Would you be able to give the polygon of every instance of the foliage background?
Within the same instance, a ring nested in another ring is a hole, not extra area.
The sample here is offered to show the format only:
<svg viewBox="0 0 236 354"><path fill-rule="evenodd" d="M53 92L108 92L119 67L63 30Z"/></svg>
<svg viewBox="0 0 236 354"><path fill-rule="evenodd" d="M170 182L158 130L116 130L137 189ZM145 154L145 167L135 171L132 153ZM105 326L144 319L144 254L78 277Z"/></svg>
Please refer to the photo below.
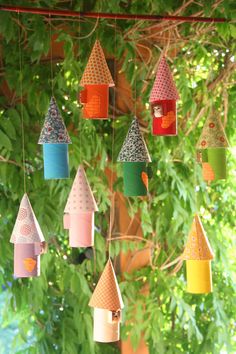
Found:
<svg viewBox="0 0 236 354"><path fill-rule="evenodd" d="M71 250L68 246L67 234L62 227L63 210L72 180L44 181L41 149L37 142L40 130L51 94L50 81L51 74L50 61L42 59L49 53L50 39L49 19L41 16L0 12L1 58L0 81L6 80L9 86L16 94L10 99L0 95L0 240L0 278L4 299L1 335L5 336L14 316L18 327L13 340L9 340L4 353L116 353L120 350L114 345L95 344L92 339L92 311L87 305L94 286L105 263L105 237L108 227L110 201L107 178L103 172L107 166L111 166L112 125L115 132L114 163L126 133L132 114L121 112L116 121L93 122L80 120L81 108L77 105L78 83L95 39L99 37L107 53L114 54L114 21L100 20L96 31L92 31L96 21L89 19L78 24L78 20L53 19L52 32L58 34L57 42L63 41L65 58L53 64L54 80L54 93L70 132L73 144L70 148L71 179L75 175L78 164L83 161L89 165L87 173L98 202L100 212L96 214L96 265L91 250ZM150 135L151 119L147 104L153 77L152 71L162 48L167 40L168 32L161 28L155 33L161 37L149 37L148 23L139 21L116 21L117 50L115 55L133 88L137 87L137 97L141 96L145 107L138 115L148 124L145 136L152 159L153 177L150 184L150 196L149 200L131 200L131 216L141 205L141 219L144 236L160 245L161 251L159 257L153 257L153 267L147 267L126 276L120 284L126 307L124 317L125 323L122 327L122 339L130 334L133 346L137 347L142 331L152 353L234 353L236 349L235 320L235 209L235 148L230 149L228 156L229 178L225 181L214 182L209 187L202 180L199 168L195 162L195 144L206 116L214 111L226 124L226 130L231 146L235 145L236 106L234 62L236 29L234 22L222 24L179 24L174 27L177 32L174 43L170 41L168 55L173 49L176 55L170 55L171 65L181 97L178 110L180 126L179 136L175 138L155 138ZM23 111L26 149L27 189L34 209L49 245L49 252L42 257L41 278L16 280L12 278L13 259L13 248L9 240L23 191L23 185L20 104L20 78L23 82ZM173 259L181 253L196 206L200 211L210 242L215 252L213 267L214 293L203 297L185 293L185 271L184 266L174 277L159 267L171 254ZM235 18L235 1L191 1L185 2L169 0L161 1L55 1L33 1L30 6L69 8L73 10L194 15ZM135 62L135 46L139 41L151 49L151 58L147 66L139 57ZM121 249L133 245L115 242L112 248L112 256L117 255ZM118 177L115 189L122 190L121 166L114 164ZM19 72L19 26L23 68ZM147 282L151 292L144 297L139 291ZM28 1L10 1L9 4L29 5ZM198 186L197 198L195 198L194 185Z"/></svg>

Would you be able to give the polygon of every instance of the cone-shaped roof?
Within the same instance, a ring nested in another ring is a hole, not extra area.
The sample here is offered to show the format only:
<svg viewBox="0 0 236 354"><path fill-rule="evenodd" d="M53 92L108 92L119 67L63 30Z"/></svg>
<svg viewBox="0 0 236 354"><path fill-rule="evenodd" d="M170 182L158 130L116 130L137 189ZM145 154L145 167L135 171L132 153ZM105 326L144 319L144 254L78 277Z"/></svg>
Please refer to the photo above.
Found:
<svg viewBox="0 0 236 354"><path fill-rule="evenodd" d="M194 218L190 232L188 238L184 251L182 255L182 259L187 260L210 260L214 258L214 255L206 235L202 224L200 219L197 213L194 217Z"/></svg>
<svg viewBox="0 0 236 354"><path fill-rule="evenodd" d="M134 118L132 122L124 142L119 154L118 157L117 161L122 162L151 162L151 159L145 142L141 132L137 118Z"/></svg>
<svg viewBox="0 0 236 354"><path fill-rule="evenodd" d="M11 243L20 244L26 244L31 243L44 242L45 240L37 220L31 205L28 197L26 193L25 193L21 201L19 209L14 228L13 229L10 241Z"/></svg>
<svg viewBox="0 0 236 354"><path fill-rule="evenodd" d="M51 97L50 103L47 114L46 115L43 127L41 131L40 137L38 143L41 144L51 143L52 144L60 143L63 144L67 144L71 143L71 141L62 117L58 108L56 101L54 97Z"/></svg>
<svg viewBox="0 0 236 354"><path fill-rule="evenodd" d="M206 119L206 121L203 127L202 132L196 146L197 149L218 148L225 148L229 147L229 143L225 133L224 128L220 120L216 115L212 115Z"/></svg>
<svg viewBox="0 0 236 354"><path fill-rule="evenodd" d="M155 81L152 89L151 92L149 101L154 102L158 100L178 100L179 98L178 92L175 84L173 80L172 74L164 56L161 58L157 71Z"/></svg>
<svg viewBox="0 0 236 354"><path fill-rule="evenodd" d="M93 293L89 303L89 306L96 308L106 309L112 311L116 311L122 309L124 306L119 287L114 270L111 260L109 259L101 276Z"/></svg>
<svg viewBox="0 0 236 354"><path fill-rule="evenodd" d="M99 40L96 40L84 72L81 79L80 84L81 86L90 85L104 85L115 86L115 85L110 72L106 61L105 56L100 43Z"/></svg>
<svg viewBox="0 0 236 354"><path fill-rule="evenodd" d="M82 165L79 166L79 167L72 186L66 205L64 211L65 213L74 214L80 213L83 212L93 212L98 211L98 208L92 192L91 188L87 179L86 174Z"/></svg>

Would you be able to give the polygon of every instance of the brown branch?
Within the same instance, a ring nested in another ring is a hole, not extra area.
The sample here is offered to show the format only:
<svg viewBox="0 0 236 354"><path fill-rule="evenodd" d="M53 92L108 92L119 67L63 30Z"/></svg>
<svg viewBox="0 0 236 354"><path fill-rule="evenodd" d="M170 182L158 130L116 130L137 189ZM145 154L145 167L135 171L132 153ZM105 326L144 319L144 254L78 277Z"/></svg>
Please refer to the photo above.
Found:
<svg viewBox="0 0 236 354"><path fill-rule="evenodd" d="M5 158L1 155L0 156L0 162L3 162L15 165L16 166L21 168L22 170L23 168L23 166L15 161L13 160L9 160Z"/></svg>

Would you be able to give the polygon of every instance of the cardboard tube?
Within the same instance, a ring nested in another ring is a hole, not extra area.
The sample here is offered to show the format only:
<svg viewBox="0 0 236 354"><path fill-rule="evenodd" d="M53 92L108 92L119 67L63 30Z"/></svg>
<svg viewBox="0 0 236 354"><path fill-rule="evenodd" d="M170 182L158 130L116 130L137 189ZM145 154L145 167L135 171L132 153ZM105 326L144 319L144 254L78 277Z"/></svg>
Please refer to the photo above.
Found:
<svg viewBox="0 0 236 354"><path fill-rule="evenodd" d="M74 214L70 214L69 236L69 243L70 247L92 247L94 244L94 213L92 212L83 212L85 213Z"/></svg>
<svg viewBox="0 0 236 354"><path fill-rule="evenodd" d="M68 148L68 144L43 144L44 169L44 178L47 179L56 179L69 178L69 167Z"/></svg>
<svg viewBox="0 0 236 354"><path fill-rule="evenodd" d="M211 265L211 261L209 260L187 260L186 262L187 280L187 292L192 293L199 294L203 294L207 293L212 292L212 284Z"/></svg>
<svg viewBox="0 0 236 354"><path fill-rule="evenodd" d="M145 162L123 162L124 185L124 195L127 196L146 196L147 194L147 183L148 179L147 168L147 163Z"/></svg>
<svg viewBox="0 0 236 354"><path fill-rule="evenodd" d="M153 120L152 129L152 134L154 135L165 136L170 136L177 135L177 120L176 105L176 101L174 100L159 100L155 102L152 102L151 107Z"/></svg>
<svg viewBox="0 0 236 354"><path fill-rule="evenodd" d="M208 162L212 168L214 172L215 180L224 179L228 178L227 177L226 166L226 149L224 148L209 148L207 149L208 155Z"/></svg>
<svg viewBox="0 0 236 354"><path fill-rule="evenodd" d="M94 330L93 334L94 338L95 341L100 342L106 343L119 341L120 337L120 321L116 321L112 322L111 320L112 316L112 312L106 309L94 308Z"/></svg>
<svg viewBox="0 0 236 354"><path fill-rule="evenodd" d="M80 102L84 104L83 111L83 117L89 119L107 119L108 117L109 92L109 86L107 85L85 85L86 95L86 102Z"/></svg>
<svg viewBox="0 0 236 354"><path fill-rule="evenodd" d="M35 248L35 244L33 243L31 244L14 244L14 276L18 278L22 278L35 277L40 275L40 255L36 255Z"/></svg>

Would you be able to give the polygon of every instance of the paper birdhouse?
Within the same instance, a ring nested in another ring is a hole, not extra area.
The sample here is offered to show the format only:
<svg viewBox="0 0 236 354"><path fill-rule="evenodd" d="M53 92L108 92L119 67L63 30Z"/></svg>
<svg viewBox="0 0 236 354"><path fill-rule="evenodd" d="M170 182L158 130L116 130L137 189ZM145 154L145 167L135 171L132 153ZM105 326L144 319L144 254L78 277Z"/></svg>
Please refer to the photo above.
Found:
<svg viewBox="0 0 236 354"><path fill-rule="evenodd" d="M156 74L156 78L151 92L149 101L151 105L152 121L152 134L165 136L172 135L177 135L177 121L176 102L179 98L178 92L172 77L172 75L169 67L164 56L163 56L161 60Z"/></svg>
<svg viewBox="0 0 236 354"><path fill-rule="evenodd" d="M90 300L89 305L94 308L94 340L98 342L102 342L106 343L118 341L120 338L120 334L121 312L124 306L121 295L119 287L113 267L111 260L109 259L99 280L96 287Z"/></svg>
<svg viewBox="0 0 236 354"><path fill-rule="evenodd" d="M27 195L25 193L21 201L20 206L14 228L11 237L10 242L14 244L14 276L22 278L23 277L34 277L40 275L40 255L44 253L45 245L45 240Z"/></svg>
<svg viewBox="0 0 236 354"><path fill-rule="evenodd" d="M43 145L44 171L44 179L60 179L69 177L69 165L68 150L68 146L71 142L70 138L54 97L52 97L50 103L48 111L46 115L44 123L38 143Z"/></svg>
<svg viewBox="0 0 236 354"><path fill-rule="evenodd" d="M72 247L90 247L94 245L94 212L98 211L98 208L85 173L83 166L80 165L76 174L65 208L64 213L64 228L69 230L69 245Z"/></svg>
<svg viewBox="0 0 236 354"><path fill-rule="evenodd" d="M87 65L84 72L80 82L80 85L84 87L84 90L80 92L80 101L83 105L83 117L90 119L107 119L108 117L109 91L109 87L115 86L104 55L100 42L96 40L88 61Z"/></svg>
<svg viewBox="0 0 236 354"><path fill-rule="evenodd" d="M222 179L226 179L227 175L226 160L226 150L229 146L229 144L222 124L219 118L215 116L208 117L205 123L200 137L196 146L197 150L200 152L199 161L202 163L203 179L207 181L217 180Z"/></svg>
<svg viewBox="0 0 236 354"><path fill-rule="evenodd" d="M200 218L196 213L192 225L185 248L181 259L186 260L187 280L187 292L192 293L198 294L202 294L212 292L212 284L211 265L211 261L214 257L212 250L206 235L202 224Z"/></svg>
<svg viewBox="0 0 236 354"><path fill-rule="evenodd" d="M129 196L143 196L147 195L148 189L148 162L152 162L151 161L148 150L142 135L137 118L134 118L132 122L122 147L118 156L118 162L123 162L124 188L124 195Z"/></svg>

